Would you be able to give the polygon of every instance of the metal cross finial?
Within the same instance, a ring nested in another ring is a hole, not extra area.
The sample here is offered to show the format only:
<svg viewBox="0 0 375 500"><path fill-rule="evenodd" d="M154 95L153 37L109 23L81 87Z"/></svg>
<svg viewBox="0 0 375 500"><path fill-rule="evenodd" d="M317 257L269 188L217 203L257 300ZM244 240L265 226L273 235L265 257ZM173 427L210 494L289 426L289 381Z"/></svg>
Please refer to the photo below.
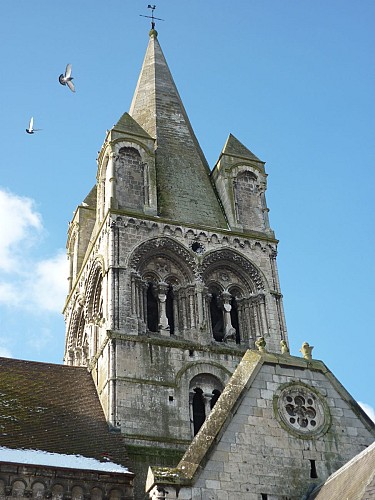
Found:
<svg viewBox="0 0 375 500"><path fill-rule="evenodd" d="M155 20L159 20L164 21L164 19L154 17L154 11L156 7L156 5L150 5L150 4L146 7L150 9L151 9L152 14L151 16L141 15L139 16L149 18L151 19L151 27L153 31L155 28Z"/></svg>

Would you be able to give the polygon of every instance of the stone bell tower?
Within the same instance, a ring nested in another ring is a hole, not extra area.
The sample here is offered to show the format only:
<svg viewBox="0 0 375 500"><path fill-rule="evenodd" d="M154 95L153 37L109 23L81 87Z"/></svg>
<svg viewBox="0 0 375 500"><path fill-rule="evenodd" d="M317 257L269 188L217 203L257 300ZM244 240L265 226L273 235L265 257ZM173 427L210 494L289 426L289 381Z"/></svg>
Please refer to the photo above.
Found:
<svg viewBox="0 0 375 500"><path fill-rule="evenodd" d="M185 449L202 424L246 350L254 347L257 339L264 338L268 352L280 352L280 342L287 339L276 261L277 241L269 225L265 195L266 179L264 163L231 134L211 172L194 133L158 41L157 33L153 28L129 113L125 113L107 134L99 155L96 184L75 213L69 227L67 249L70 262L70 291L65 305L66 333L65 364L87 366L91 372L109 425L123 435L130 454L137 464L173 464Z"/></svg>

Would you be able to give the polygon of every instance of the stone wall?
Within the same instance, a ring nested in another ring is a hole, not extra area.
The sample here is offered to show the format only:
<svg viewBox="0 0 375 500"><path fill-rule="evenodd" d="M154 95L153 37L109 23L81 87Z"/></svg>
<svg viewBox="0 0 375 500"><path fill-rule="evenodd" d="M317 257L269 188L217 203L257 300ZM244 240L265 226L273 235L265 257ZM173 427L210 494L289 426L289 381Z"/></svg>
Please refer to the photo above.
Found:
<svg viewBox="0 0 375 500"><path fill-rule="evenodd" d="M94 500L130 500L134 499L132 477L117 473L85 471L74 469L62 469L54 467L0 463L0 500L17 497L24 498L61 500L62 498L74 500L90 499Z"/></svg>
<svg viewBox="0 0 375 500"><path fill-rule="evenodd" d="M168 499L174 499L177 491L179 500L207 498L221 500L258 500L262 499L273 500L299 500L328 478L334 472L372 443L375 436L375 427L351 397L322 363L300 361L290 356L279 356L275 363L268 354L260 362L248 361L255 357L246 355L228 384L212 413L175 470L156 470L154 485L149 498L157 498L158 493L168 492ZM168 485L171 481L177 483L177 487ZM239 396L233 395L238 391Z"/></svg>

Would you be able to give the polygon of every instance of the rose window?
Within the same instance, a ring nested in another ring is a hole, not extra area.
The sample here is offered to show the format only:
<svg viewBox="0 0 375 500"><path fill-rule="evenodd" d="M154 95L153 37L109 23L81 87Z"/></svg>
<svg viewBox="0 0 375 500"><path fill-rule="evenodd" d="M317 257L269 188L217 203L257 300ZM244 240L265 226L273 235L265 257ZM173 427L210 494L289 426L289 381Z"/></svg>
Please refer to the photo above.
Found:
<svg viewBox="0 0 375 500"><path fill-rule="evenodd" d="M328 428L329 420L329 414L327 405L320 395L314 390L308 388L301 384L290 384L278 393L277 400L277 412L283 426L300 434L307 437L312 434L316 434L320 433Z"/></svg>

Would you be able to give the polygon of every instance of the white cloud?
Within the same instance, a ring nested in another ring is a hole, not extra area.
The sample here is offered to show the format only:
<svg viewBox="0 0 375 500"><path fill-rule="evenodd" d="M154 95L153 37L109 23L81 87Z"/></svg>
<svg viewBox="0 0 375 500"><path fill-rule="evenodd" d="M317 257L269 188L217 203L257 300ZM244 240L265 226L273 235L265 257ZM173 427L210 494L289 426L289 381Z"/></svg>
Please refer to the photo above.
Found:
<svg viewBox="0 0 375 500"><path fill-rule="evenodd" d="M358 402L358 403L365 412L372 420L375 424L375 410L371 406L367 404L362 402Z"/></svg>
<svg viewBox="0 0 375 500"><path fill-rule="evenodd" d="M32 293L32 300L38 309L54 312L61 312L66 298L68 287L67 283L68 273L68 261L65 253L61 250L52 258L41 261L37 263L29 287Z"/></svg>
<svg viewBox="0 0 375 500"><path fill-rule="evenodd" d="M27 344L32 350L37 352L41 352L54 341L54 337L51 331L47 328L42 328L35 331L30 334L27 339Z"/></svg>
<svg viewBox="0 0 375 500"><path fill-rule="evenodd" d="M36 211L34 200L18 196L0 188L0 280L0 304L9 308L19 308L26 309L37 314L44 311L61 313L67 292L67 285L68 269L66 256L64 250L58 250L55 255L46 259L38 259L31 256L30 248L38 242L43 231L42 219L40 214Z"/></svg>
<svg viewBox="0 0 375 500"><path fill-rule="evenodd" d="M13 356L10 350L4 347L1 347L0 345L0 357L3 357L12 358Z"/></svg>
<svg viewBox="0 0 375 500"><path fill-rule="evenodd" d="M17 263L19 256L25 251L25 247L30 246L42 230L42 222L40 214L36 211L33 199L18 196L3 189L0 189L0 233L1 237L0 242L0 270L7 271L12 270Z"/></svg>
<svg viewBox="0 0 375 500"><path fill-rule="evenodd" d="M14 283L6 282L1 282L0 280L0 304L10 305L14 306L18 304L20 300L20 298L17 287Z"/></svg>

